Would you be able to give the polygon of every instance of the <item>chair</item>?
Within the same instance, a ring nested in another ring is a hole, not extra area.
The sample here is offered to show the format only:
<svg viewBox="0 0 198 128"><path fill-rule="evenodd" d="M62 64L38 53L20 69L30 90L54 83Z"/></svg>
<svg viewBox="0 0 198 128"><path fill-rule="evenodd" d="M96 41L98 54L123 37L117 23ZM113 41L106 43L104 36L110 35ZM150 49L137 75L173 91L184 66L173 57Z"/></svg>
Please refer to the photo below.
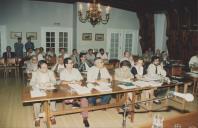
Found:
<svg viewBox="0 0 198 128"><path fill-rule="evenodd" d="M19 66L16 62L16 59L14 58L8 58L6 62L6 78L8 76L9 72L14 71L15 76L17 77L19 72L19 68L18 70Z"/></svg>
<svg viewBox="0 0 198 128"><path fill-rule="evenodd" d="M6 68L4 67L6 67L4 58L0 58L0 71L3 75L5 78L6 74Z"/></svg>

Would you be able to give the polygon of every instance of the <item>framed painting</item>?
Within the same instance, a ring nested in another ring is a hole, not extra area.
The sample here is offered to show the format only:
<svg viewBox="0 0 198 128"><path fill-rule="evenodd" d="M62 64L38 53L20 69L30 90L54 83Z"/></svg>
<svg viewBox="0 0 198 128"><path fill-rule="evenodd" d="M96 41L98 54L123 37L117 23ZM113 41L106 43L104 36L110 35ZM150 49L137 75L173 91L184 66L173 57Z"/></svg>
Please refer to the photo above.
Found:
<svg viewBox="0 0 198 128"><path fill-rule="evenodd" d="M22 38L22 32L11 32L10 35L11 40L12 39L16 39L20 37Z"/></svg>
<svg viewBox="0 0 198 128"><path fill-rule="evenodd" d="M26 34L26 38L30 38L29 37L33 40L37 40L37 32L27 32Z"/></svg>
<svg viewBox="0 0 198 128"><path fill-rule="evenodd" d="M95 41L104 41L104 34L95 34Z"/></svg>
<svg viewBox="0 0 198 128"><path fill-rule="evenodd" d="M92 40L92 33L83 33L82 36L82 40L87 41Z"/></svg>

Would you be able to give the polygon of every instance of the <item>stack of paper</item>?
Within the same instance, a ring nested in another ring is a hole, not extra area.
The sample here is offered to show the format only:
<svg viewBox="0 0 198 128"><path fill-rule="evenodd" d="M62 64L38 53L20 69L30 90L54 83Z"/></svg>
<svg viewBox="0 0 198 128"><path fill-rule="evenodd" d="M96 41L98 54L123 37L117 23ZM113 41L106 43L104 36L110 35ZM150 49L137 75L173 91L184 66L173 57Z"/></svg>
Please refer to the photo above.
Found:
<svg viewBox="0 0 198 128"><path fill-rule="evenodd" d="M136 82L131 82L135 85L141 87L145 87L149 86L149 83L144 81L134 81Z"/></svg>
<svg viewBox="0 0 198 128"><path fill-rule="evenodd" d="M102 85L98 85L100 86L95 86L94 88L99 91L102 92L112 91L112 88L108 87L110 86Z"/></svg>
<svg viewBox="0 0 198 128"><path fill-rule="evenodd" d="M80 85L74 84L69 84L70 88L71 88L76 92L79 94L86 94L91 93L91 90L88 88Z"/></svg>
<svg viewBox="0 0 198 128"><path fill-rule="evenodd" d="M154 81L137 81L132 83L135 85L141 87L149 87L147 86L154 87L158 87L162 85L162 83Z"/></svg>
<svg viewBox="0 0 198 128"><path fill-rule="evenodd" d="M149 81L148 84L153 87L159 87L163 84L162 83L153 81Z"/></svg>
<svg viewBox="0 0 198 128"><path fill-rule="evenodd" d="M43 91L36 89L38 90L34 90L30 91L30 93L32 98L37 97L39 97L46 96L46 92L42 90Z"/></svg>

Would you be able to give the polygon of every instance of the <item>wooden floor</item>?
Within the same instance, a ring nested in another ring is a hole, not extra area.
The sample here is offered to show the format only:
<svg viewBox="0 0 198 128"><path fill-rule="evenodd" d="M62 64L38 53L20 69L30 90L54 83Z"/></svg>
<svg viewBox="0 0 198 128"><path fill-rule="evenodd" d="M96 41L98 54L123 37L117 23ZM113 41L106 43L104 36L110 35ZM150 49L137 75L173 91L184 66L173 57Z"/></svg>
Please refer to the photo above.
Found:
<svg viewBox="0 0 198 128"><path fill-rule="evenodd" d="M23 84L21 80L20 79L12 78L14 77L5 79L1 76L0 79L0 103L1 101L0 108L0 128L30 128L34 127L33 113L31 105L27 106L23 106L23 105L21 101L21 91ZM100 110L91 112L89 112L89 120L91 128L122 128L122 115L118 114L115 109L109 109L105 111ZM82 119L80 113L76 114L60 116L56 117L57 124L52 127L56 128L83 128L84 124L83 126ZM145 113L136 113L135 115L135 119L133 123L130 122L128 118L127 119L127 128L137 128L144 124L151 122L151 118L152 118L151 114ZM177 116L184 113L182 113L176 110L172 110L168 112L157 112L161 115L166 118L171 118L169 117ZM198 111L198 104L197 97L193 103L188 103L186 107L188 111ZM175 104L171 103L175 108L179 108L182 106ZM45 127L44 123L41 120L41 128ZM60 105L60 104L56 105L59 109Z"/></svg>

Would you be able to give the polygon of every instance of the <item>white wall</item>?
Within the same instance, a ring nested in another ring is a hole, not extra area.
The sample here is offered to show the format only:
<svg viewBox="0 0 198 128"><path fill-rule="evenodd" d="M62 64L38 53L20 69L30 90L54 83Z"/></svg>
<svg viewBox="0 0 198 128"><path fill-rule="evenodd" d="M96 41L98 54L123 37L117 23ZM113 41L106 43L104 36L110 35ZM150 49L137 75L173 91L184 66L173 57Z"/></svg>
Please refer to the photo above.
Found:
<svg viewBox="0 0 198 128"><path fill-rule="evenodd" d="M0 21L0 25L6 25L7 27L7 43L13 47L14 43L15 41L16 43L16 39L11 39L10 36L10 32L22 32L23 43L27 42L26 41L26 32L37 32L37 40L32 40L35 44L36 47L40 47L41 43L40 44L41 38L41 27L46 26L51 27L58 26L53 23L60 23L59 27L63 26L64 27L68 27L72 28L73 26L73 21L72 23L73 15L73 5L71 4L56 3L48 2L31 1L27 0L18 0L12 1L8 0L0 3L0 17L1 15Z"/></svg>
<svg viewBox="0 0 198 128"><path fill-rule="evenodd" d="M139 22L136 13L123 10L114 8L111 8L110 13L110 19L108 23L104 25L105 24L100 24L93 27L89 22L85 23L81 23L78 19L78 17L76 13L77 27L77 45L79 50L91 48L98 49L98 48L102 48L106 49L107 37L106 38L108 28L126 29L132 29L139 30ZM82 33L92 33L92 41L83 41L82 38ZM101 33L105 35L104 37L104 41L95 41L95 34L97 33ZM84 9L87 7L86 4L83 4Z"/></svg>
<svg viewBox="0 0 198 128"><path fill-rule="evenodd" d="M60 3L48 2L35 1L25 0L4 0L0 2L0 25L5 25L7 29L7 44L13 46L17 39L10 39L10 32L22 32L22 36L24 44L26 41L26 32L37 32L37 40L33 40L36 47L40 47L41 42L41 27L66 27L73 28L73 34L74 40L73 44L74 48L78 48L79 50L91 48L102 48L100 47L106 48L106 36L107 28L133 29L139 29L139 23L137 18L136 13L122 10L121 9L111 8L110 15L110 20L108 24L104 25L103 24L97 25L93 28L89 23L82 23L78 20L77 11L77 5ZM93 33L92 41L88 42L82 41L82 33ZM95 33L105 33L104 41L100 41L96 42L95 39ZM59 25L55 24L59 22Z"/></svg>

